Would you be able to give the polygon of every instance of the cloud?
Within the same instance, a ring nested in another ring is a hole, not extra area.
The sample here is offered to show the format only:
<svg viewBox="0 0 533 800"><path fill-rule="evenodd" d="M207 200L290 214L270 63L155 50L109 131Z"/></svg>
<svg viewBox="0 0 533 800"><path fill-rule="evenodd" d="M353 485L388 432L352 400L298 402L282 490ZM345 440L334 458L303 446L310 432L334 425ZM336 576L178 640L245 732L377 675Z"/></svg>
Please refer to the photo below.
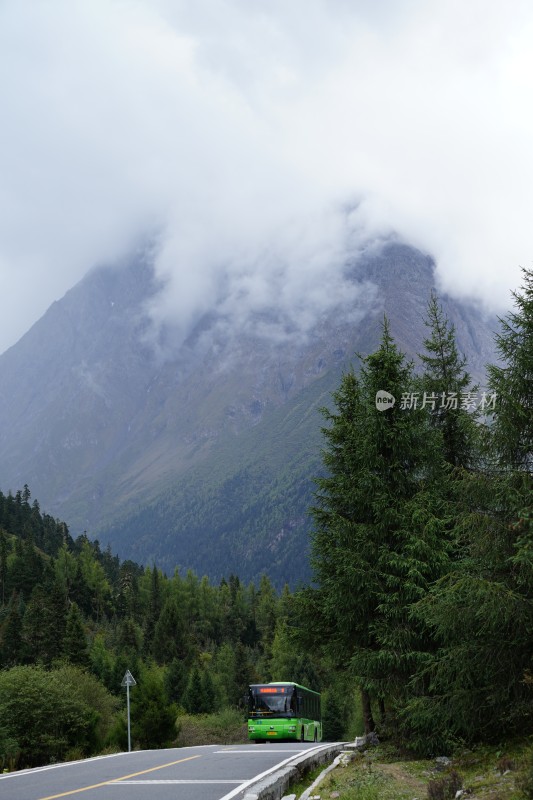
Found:
<svg viewBox="0 0 533 800"><path fill-rule="evenodd" d="M139 235L157 228L163 232L156 267L166 287L152 313L159 319L171 319L186 332L214 303L238 320L276 305L302 331L332 304L349 301L341 273L347 249L392 230L435 257L442 288L458 295L478 297L500 310L519 281L519 265L530 266L532 251L529 233L533 188L532 131L533 15L528 2L460 2L303 0L250 3L245 0L91 0L48 0L37 5L26 0L7 0L0 6L0 101L4 112L0 137L0 350L14 342L42 312L95 263L117 259ZM357 211L348 216L343 209L356 198Z"/></svg>

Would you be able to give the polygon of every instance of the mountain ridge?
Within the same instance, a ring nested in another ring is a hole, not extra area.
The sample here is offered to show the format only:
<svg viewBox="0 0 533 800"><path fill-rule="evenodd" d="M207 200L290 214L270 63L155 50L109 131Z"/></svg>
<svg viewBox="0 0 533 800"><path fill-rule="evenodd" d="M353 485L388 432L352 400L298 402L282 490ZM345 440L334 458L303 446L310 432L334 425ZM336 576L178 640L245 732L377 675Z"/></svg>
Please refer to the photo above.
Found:
<svg viewBox="0 0 533 800"><path fill-rule="evenodd" d="M179 350L172 352L172 329L161 329L158 342L146 306L161 288L155 281L150 251L141 251L121 265L95 269L50 308L25 336L0 357L0 456L3 490L28 484L43 506L65 519L76 535L85 529L124 556L146 563L154 560L170 572L177 563L216 578L233 571L254 579L266 569L278 580L307 578L307 509L312 499L312 478L320 469L320 406L325 405L357 352L367 354L377 346L384 313L389 317L392 333L400 348L415 360L426 332L423 320L430 293L435 287L432 258L400 242L390 242L346 263L346 276L358 287L357 302L346 318L333 312L317 321L307 335L274 342L258 335L242 337L218 323L217 310L201 319ZM491 323L474 307L444 297L441 302L457 330L459 348L467 353L474 378L482 379L484 363L495 359ZM255 563L257 548L270 555L268 565Z"/></svg>

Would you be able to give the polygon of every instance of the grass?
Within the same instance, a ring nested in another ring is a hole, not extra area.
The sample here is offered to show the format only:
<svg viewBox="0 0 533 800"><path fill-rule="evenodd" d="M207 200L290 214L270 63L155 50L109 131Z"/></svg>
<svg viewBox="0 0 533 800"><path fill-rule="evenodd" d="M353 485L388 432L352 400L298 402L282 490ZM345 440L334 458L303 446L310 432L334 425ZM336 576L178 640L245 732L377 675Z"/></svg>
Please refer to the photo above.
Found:
<svg viewBox="0 0 533 800"><path fill-rule="evenodd" d="M303 777L298 782L290 784L290 788L286 790L285 794L294 794L298 797L311 785L318 776L326 767L321 765L305 773Z"/></svg>
<svg viewBox="0 0 533 800"><path fill-rule="evenodd" d="M451 760L451 764L442 770L438 770L436 761L416 759L386 743L356 754L354 760L345 767L339 766L327 776L314 793L324 800L335 797L339 800L415 800L444 800L455 797L458 779L464 792L462 800L523 800L527 796L520 791L519 784L532 760L532 737L498 746L482 746L456 753ZM290 788L299 796L315 777L307 776L304 787ZM445 782L452 785L452 789L445 789Z"/></svg>

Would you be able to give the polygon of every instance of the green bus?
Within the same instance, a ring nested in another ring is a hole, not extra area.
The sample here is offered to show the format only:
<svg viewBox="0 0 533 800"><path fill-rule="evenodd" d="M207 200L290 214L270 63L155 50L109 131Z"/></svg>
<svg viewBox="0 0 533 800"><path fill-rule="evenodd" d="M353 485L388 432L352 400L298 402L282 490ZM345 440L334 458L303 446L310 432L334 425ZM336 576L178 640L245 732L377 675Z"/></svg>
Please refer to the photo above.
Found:
<svg viewBox="0 0 533 800"><path fill-rule="evenodd" d="M248 739L257 742L288 740L311 741L318 742L322 740L321 706L320 694L298 684L289 682L275 682L266 684L253 684L249 686L248 701Z"/></svg>

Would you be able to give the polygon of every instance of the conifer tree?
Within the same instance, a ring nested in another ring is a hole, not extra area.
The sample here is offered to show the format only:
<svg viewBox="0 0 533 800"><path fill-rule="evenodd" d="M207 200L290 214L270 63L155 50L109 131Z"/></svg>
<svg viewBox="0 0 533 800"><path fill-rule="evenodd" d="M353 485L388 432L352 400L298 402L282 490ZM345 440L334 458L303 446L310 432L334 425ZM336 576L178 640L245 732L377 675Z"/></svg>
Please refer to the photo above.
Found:
<svg viewBox="0 0 533 800"><path fill-rule="evenodd" d="M22 639L22 621L17 594L13 592L8 608L7 614L0 629L0 667L11 667L24 662L24 647Z"/></svg>
<svg viewBox="0 0 533 800"><path fill-rule="evenodd" d="M490 389L497 394L497 402L492 429L492 443L502 464L508 468L532 473L533 469L533 270L523 269L523 292L513 292L515 311L510 312L505 319L500 319L501 331L496 337L497 350L503 361L503 365L491 365L489 369Z"/></svg>
<svg viewBox="0 0 533 800"><path fill-rule="evenodd" d="M187 686L188 674L184 662L174 657L170 663L165 673L164 682L165 689L170 702L176 703L177 705L181 705L183 696Z"/></svg>
<svg viewBox="0 0 533 800"><path fill-rule="evenodd" d="M171 597L165 603L161 612L154 631L152 643L152 654L159 665L168 664L174 659L188 659L189 649L185 631L185 624L175 599Z"/></svg>
<svg viewBox="0 0 533 800"><path fill-rule="evenodd" d="M4 530L0 527L0 606L4 606L6 600L7 578L7 538Z"/></svg>
<svg viewBox="0 0 533 800"><path fill-rule="evenodd" d="M26 608L23 621L23 638L28 658L32 661L49 665L61 656L66 623L66 605L65 598L58 585L50 568L43 582L35 587Z"/></svg>
<svg viewBox="0 0 533 800"><path fill-rule="evenodd" d="M326 443L323 459L328 475L318 479L317 505L312 509L315 525L312 537L312 563L318 587L303 594L304 612L311 631L320 632L329 654L338 663L349 663L362 689L366 729L373 727L369 696L399 698L406 690L407 682L423 655L425 632L410 620L410 608L427 590L428 585L442 574L448 562L442 502L442 455L425 410L405 407L401 400L414 390L413 367L397 349L385 320L380 348L363 360L359 377L352 371L345 374L334 397L335 411L323 410L328 426L322 430ZM376 398L379 391L386 391L398 399L394 405L379 411Z"/></svg>
<svg viewBox="0 0 533 800"><path fill-rule="evenodd" d="M156 625L159 619L163 605L159 571L155 563L151 571L151 580L149 602L148 610L146 615L144 629L144 644L146 652L150 652Z"/></svg>
<svg viewBox="0 0 533 800"><path fill-rule="evenodd" d="M69 599L76 603L81 611L87 616L91 616L93 610L91 590L83 573L83 570L79 560L77 560L73 575L69 576Z"/></svg>
<svg viewBox="0 0 533 800"><path fill-rule="evenodd" d="M44 562L42 557L35 548L31 537L25 541L18 537L15 539L15 557L11 563L8 576L8 588L11 593L14 590L22 594L27 601L34 587L42 580L44 571Z"/></svg>
<svg viewBox="0 0 533 800"><path fill-rule="evenodd" d="M144 667L141 672L137 681L137 685L132 692L131 707L132 733L134 740L144 747L152 748L157 747L163 747L171 743L176 734L175 725L177 710L174 705L169 705L164 687L162 671L156 667Z"/></svg>
<svg viewBox="0 0 533 800"><path fill-rule="evenodd" d="M339 699L338 690L336 686L332 686L327 693L324 704L322 717L323 731L323 739L326 741L337 741L342 740L345 732L344 717L344 710Z"/></svg>
<svg viewBox="0 0 533 800"><path fill-rule="evenodd" d="M212 713L217 710L217 702L215 689L210 671L208 669L204 669L201 676L202 694L202 702L203 706L202 711L205 713Z"/></svg>
<svg viewBox="0 0 533 800"><path fill-rule="evenodd" d="M80 612L76 603L72 603L67 616L65 634L63 641L63 655L72 664L85 668L89 666L89 659L86 634Z"/></svg>
<svg viewBox="0 0 533 800"><path fill-rule="evenodd" d="M195 714L204 713L205 707L201 676L197 667L193 667L190 673L185 693L183 697L183 705L186 711L190 714Z"/></svg>
<svg viewBox="0 0 533 800"><path fill-rule="evenodd" d="M469 409L469 400L476 394L476 387L471 384L470 376L466 370L466 356L460 356L457 347L454 327L448 320L438 302L436 295L432 294L428 304L426 325L430 330L430 336L424 340L425 352L419 354L423 367L423 372L420 382L421 394L420 403L428 409L432 423L442 434L444 459L453 467L470 468L476 453L476 429L473 416Z"/></svg>
<svg viewBox="0 0 533 800"><path fill-rule="evenodd" d="M119 622L118 631L118 645L121 652L136 659L140 653L140 644L142 640L142 633L139 627L131 617L127 617Z"/></svg>
<svg viewBox="0 0 533 800"><path fill-rule="evenodd" d="M501 321L502 329L495 339L503 363L489 367L489 388L497 397L492 423L486 433L482 473L470 475L463 483L462 496L465 512L454 520L463 553L445 579L434 585L414 611L433 629L439 648L434 657L427 662L423 679L427 690L412 699L405 712L408 728L420 743L420 750L445 746L449 741L460 737L468 741L519 728L528 717L529 692L526 681L531 665L530 637L533 626L533 530L531 525L532 487L531 473L533 442L533 273L525 271L524 294L513 293L517 309Z"/></svg>

